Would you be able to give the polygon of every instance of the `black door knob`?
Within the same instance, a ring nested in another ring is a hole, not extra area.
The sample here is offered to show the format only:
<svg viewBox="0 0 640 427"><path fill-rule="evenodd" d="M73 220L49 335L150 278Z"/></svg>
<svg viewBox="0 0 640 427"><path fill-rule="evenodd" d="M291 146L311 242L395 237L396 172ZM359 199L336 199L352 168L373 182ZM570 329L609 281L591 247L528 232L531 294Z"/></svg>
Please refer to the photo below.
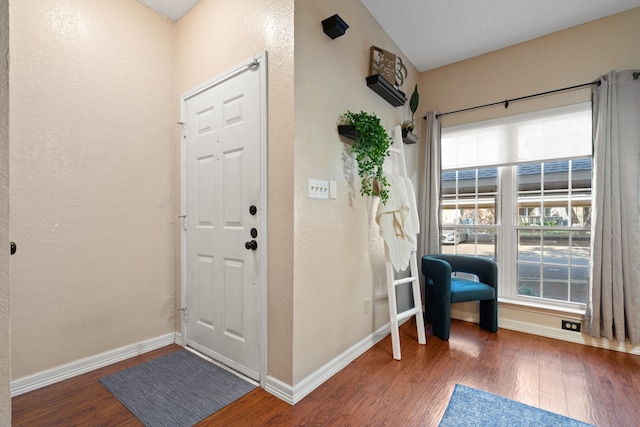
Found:
<svg viewBox="0 0 640 427"><path fill-rule="evenodd" d="M10 254L12 255L16 253L17 249L17 247L15 243L14 242L10 242Z"/></svg>
<svg viewBox="0 0 640 427"><path fill-rule="evenodd" d="M257 242L254 240L252 240L245 243L245 248L248 250L254 250L254 252L257 248Z"/></svg>

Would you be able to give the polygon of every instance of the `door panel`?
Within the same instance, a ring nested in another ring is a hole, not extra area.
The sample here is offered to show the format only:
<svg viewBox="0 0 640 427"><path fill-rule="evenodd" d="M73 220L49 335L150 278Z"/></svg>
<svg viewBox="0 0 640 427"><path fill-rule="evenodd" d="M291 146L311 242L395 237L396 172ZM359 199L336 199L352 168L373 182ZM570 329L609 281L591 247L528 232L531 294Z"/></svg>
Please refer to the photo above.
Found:
<svg viewBox="0 0 640 427"><path fill-rule="evenodd" d="M248 67L230 77L212 82L190 96L184 97L183 110L186 124L185 175L185 202L187 226L185 241L186 344L254 379L259 379L261 332L261 256L265 246L260 243L260 228L263 212L252 215L249 210L250 205L262 206L262 133L260 72ZM258 229L257 249L245 248L245 243L252 240L250 231L253 227Z"/></svg>

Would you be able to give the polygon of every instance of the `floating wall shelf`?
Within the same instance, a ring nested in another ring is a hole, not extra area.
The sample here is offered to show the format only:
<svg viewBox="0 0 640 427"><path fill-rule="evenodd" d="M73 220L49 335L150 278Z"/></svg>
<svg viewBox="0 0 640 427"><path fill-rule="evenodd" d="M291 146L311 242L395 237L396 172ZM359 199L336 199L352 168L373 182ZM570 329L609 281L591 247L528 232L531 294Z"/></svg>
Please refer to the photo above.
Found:
<svg viewBox="0 0 640 427"><path fill-rule="evenodd" d="M340 135L355 141L358 137L358 133L355 129L355 126L351 125L338 125L338 131L339 135Z"/></svg>
<svg viewBox="0 0 640 427"><path fill-rule="evenodd" d="M403 142L407 144L413 144L417 143L419 139L418 135L417 135L405 128L402 129Z"/></svg>
<svg viewBox="0 0 640 427"><path fill-rule="evenodd" d="M404 105L407 100L404 93L394 88L381 74L374 74L366 78L367 86L383 98L393 106L396 107Z"/></svg>

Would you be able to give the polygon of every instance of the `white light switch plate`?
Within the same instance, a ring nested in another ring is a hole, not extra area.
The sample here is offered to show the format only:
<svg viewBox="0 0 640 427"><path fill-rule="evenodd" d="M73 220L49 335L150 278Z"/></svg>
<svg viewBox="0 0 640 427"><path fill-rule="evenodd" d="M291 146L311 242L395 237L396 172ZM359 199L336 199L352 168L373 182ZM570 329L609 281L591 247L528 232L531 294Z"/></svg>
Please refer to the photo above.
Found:
<svg viewBox="0 0 640 427"><path fill-rule="evenodd" d="M328 181L310 178L308 178L308 197L316 199L329 199L329 185Z"/></svg>

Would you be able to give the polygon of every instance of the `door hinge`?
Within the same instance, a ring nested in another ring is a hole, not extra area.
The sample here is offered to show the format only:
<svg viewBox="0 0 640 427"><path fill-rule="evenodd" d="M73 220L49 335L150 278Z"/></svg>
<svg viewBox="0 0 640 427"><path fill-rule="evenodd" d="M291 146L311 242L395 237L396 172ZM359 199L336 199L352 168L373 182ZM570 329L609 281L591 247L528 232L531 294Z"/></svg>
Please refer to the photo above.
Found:
<svg viewBox="0 0 640 427"><path fill-rule="evenodd" d="M183 230L187 231L187 216L185 215L181 215L178 217L182 219L182 224Z"/></svg>
<svg viewBox="0 0 640 427"><path fill-rule="evenodd" d="M187 320L187 307L183 307L178 310L180 312L182 312L183 318L183 322L186 322Z"/></svg>
<svg viewBox="0 0 640 427"><path fill-rule="evenodd" d="M181 127L181 132L183 141L184 140L186 140L187 134L186 122L178 122L178 123Z"/></svg>

